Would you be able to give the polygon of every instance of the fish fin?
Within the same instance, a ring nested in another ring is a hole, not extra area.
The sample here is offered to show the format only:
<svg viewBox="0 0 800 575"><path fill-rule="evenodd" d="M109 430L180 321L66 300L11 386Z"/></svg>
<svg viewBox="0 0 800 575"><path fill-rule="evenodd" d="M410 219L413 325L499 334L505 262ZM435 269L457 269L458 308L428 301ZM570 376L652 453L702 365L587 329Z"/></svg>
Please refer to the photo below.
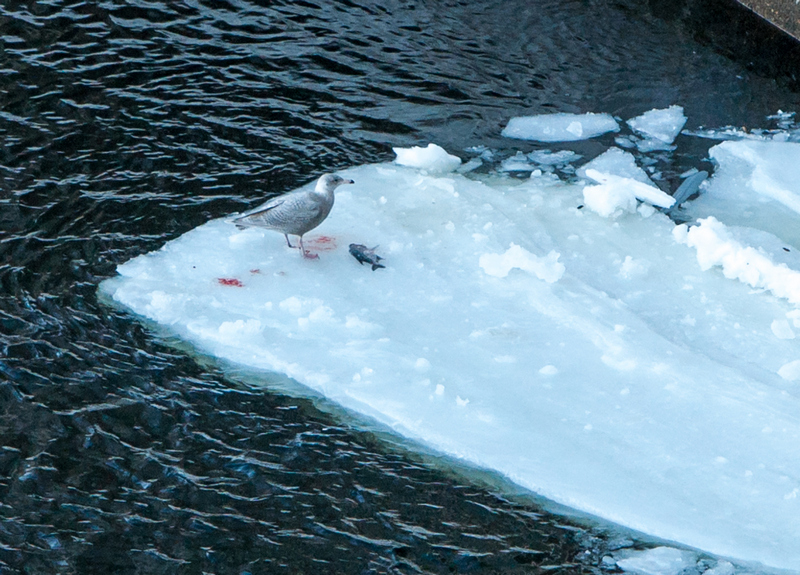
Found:
<svg viewBox="0 0 800 575"><path fill-rule="evenodd" d="M383 265L378 263L373 263L372 266L372 271L374 271L379 268L383 268L387 267Z"/></svg>

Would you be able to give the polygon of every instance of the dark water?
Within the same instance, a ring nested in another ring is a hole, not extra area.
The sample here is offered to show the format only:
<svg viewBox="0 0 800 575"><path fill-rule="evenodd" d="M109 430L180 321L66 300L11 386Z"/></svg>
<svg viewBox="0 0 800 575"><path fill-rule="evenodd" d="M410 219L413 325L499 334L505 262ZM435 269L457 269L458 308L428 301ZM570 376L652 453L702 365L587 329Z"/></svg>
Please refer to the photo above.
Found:
<svg viewBox="0 0 800 575"><path fill-rule="evenodd" d="M29 1L3 0L0 4L0 548L0 573L470 573L599 572L605 552L632 543L600 528L570 526L526 500L509 500L489 485L445 472L304 399L231 381L217 366L176 348L133 318L98 301L95 287L122 262L153 249L208 220L247 207L336 168L392 159L391 146L437 143L466 158L469 146L486 145L502 154L534 147L498 137L508 117L525 113L603 111L627 118L652 108L681 103L690 119L688 126L763 125L765 115L797 108L799 94L695 41L695 32L679 20L662 20L644 0L304 1L185 0ZM680 136L678 150L660 161L667 186L685 167L702 162L709 142ZM610 143L584 142L579 150L590 157Z"/></svg>

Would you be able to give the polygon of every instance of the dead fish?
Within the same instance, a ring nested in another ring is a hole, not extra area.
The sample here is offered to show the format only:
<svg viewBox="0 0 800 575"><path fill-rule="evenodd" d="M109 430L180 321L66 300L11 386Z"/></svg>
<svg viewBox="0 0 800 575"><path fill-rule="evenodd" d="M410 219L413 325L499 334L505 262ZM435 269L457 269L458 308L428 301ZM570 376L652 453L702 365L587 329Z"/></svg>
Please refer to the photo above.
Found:
<svg viewBox="0 0 800 575"><path fill-rule="evenodd" d="M374 248L368 248L364 245L354 243L349 245L349 251L360 264L366 263L371 264L373 271L379 268L385 268L385 266L377 262L383 259L382 257L377 255L374 250L378 248L377 244Z"/></svg>

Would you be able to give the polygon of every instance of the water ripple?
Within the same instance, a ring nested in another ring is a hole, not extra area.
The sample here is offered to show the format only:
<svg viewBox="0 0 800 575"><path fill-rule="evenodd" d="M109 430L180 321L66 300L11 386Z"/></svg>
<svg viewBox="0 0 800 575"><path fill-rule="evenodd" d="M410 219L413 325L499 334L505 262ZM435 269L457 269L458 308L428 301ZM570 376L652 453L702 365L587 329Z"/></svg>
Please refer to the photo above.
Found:
<svg viewBox="0 0 800 575"><path fill-rule="evenodd" d="M628 117L652 107L681 103L693 120L710 126L750 122L798 100L773 83L745 81L749 73L692 43L683 29L655 19L643 2L390 1L379 4L361 1L135 0L8 0L0 6L0 571L47 573L313 573L599 572L603 553L633 542L594 528L565 529L558 518L442 471L320 412L313 402L233 384L213 363L191 356L174 340L97 301L96 286L123 261L159 247L193 227L310 181L319 172L392 158L391 147L439 142L455 153L482 144L502 152L520 146L498 135L510 115L548 111L605 111Z"/></svg>

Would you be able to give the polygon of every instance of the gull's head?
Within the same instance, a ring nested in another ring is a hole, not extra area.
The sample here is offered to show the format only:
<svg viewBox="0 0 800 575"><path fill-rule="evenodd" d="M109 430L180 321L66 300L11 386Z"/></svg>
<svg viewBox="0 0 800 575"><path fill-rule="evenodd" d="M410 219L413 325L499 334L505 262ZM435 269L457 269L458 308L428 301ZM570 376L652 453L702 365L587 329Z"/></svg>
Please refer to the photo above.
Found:
<svg viewBox="0 0 800 575"><path fill-rule="evenodd" d="M345 184L354 184L353 180L343 178L336 174L324 174L318 181L315 189L319 192L332 192L339 186Z"/></svg>

